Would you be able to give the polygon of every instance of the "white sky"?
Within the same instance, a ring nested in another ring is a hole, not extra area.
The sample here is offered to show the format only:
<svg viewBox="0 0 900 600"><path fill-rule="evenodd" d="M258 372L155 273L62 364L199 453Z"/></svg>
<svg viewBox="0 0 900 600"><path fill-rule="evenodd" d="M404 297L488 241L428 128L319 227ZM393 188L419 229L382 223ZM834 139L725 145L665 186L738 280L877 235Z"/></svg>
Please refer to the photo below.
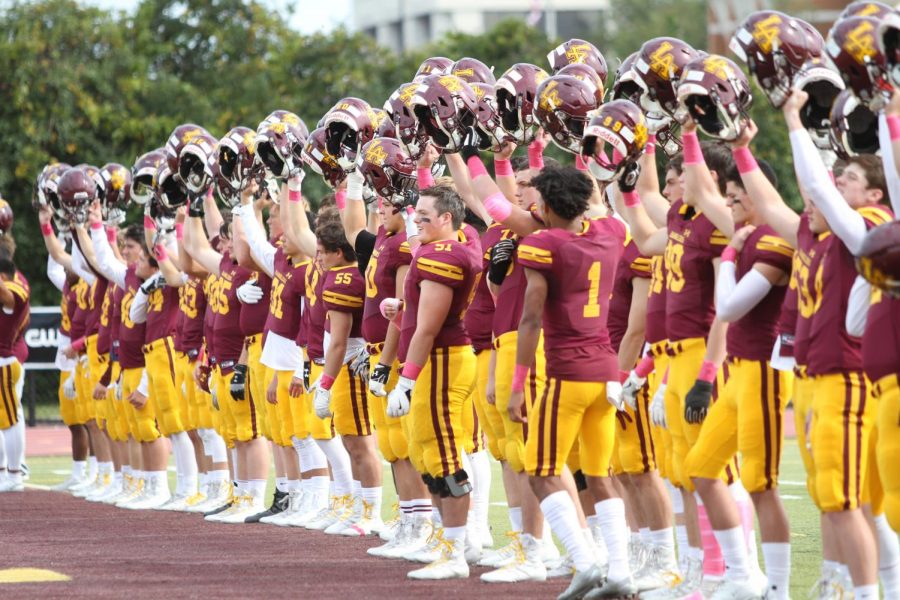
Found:
<svg viewBox="0 0 900 600"><path fill-rule="evenodd" d="M349 26L350 8L351 0L260 0L264 4L272 7L289 15L291 27L305 33L312 33L318 31L328 31L342 24ZM79 2L110 9L118 9L130 12L137 6L139 0L79 0ZM294 9L289 13L286 8L293 5Z"/></svg>

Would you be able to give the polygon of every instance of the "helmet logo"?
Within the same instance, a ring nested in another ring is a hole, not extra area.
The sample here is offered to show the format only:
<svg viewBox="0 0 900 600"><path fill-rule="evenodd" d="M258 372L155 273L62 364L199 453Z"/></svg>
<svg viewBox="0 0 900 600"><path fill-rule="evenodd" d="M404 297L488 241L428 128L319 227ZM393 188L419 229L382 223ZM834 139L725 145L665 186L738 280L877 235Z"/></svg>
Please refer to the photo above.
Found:
<svg viewBox="0 0 900 600"><path fill-rule="evenodd" d="M570 64L577 63L585 63L590 52L590 47L586 44L578 44L572 46L566 50L565 55L567 60Z"/></svg>
<svg viewBox="0 0 900 600"><path fill-rule="evenodd" d="M255 155L256 143L256 133L252 130L245 133L243 137L243 143L246 148L251 155Z"/></svg>
<svg viewBox="0 0 900 600"><path fill-rule="evenodd" d="M674 73L674 57L670 51L673 49L673 45L667 41L661 44L650 56L650 69L665 81L669 81Z"/></svg>
<svg viewBox="0 0 900 600"><path fill-rule="evenodd" d="M853 59L860 64L865 64L866 60L876 55L877 51L872 33L874 26L868 21L864 21L848 33L844 48Z"/></svg>
<svg viewBox="0 0 900 600"><path fill-rule="evenodd" d="M753 38L761 51L766 53L771 52L774 43L778 38L780 30L779 26L782 22L782 18L778 14L774 14L763 20L757 22L752 33Z"/></svg>
<svg viewBox="0 0 900 600"><path fill-rule="evenodd" d="M648 130L642 112L640 120L633 128L634 136L634 141L637 148L643 148L646 146L648 139Z"/></svg>
<svg viewBox="0 0 900 600"><path fill-rule="evenodd" d="M285 113L281 115L281 121L286 124L293 125L300 125L300 120L298 116L294 114L290 113Z"/></svg>
<svg viewBox="0 0 900 600"><path fill-rule="evenodd" d="M863 8L856 12L854 16L862 17L877 16L880 11L879 6L873 3L869 3Z"/></svg>
<svg viewBox="0 0 900 600"><path fill-rule="evenodd" d="M419 87L419 84L413 83L402 88L399 95L400 100L407 106L409 106Z"/></svg>
<svg viewBox="0 0 900 600"><path fill-rule="evenodd" d="M484 98L485 94L485 92L483 88L479 86L473 86L473 90L477 99L480 100Z"/></svg>
<svg viewBox="0 0 900 600"><path fill-rule="evenodd" d="M714 75L720 79L727 80L735 75L724 57L718 56L711 56L704 61L704 69L706 72Z"/></svg>
<svg viewBox="0 0 900 600"><path fill-rule="evenodd" d="M546 111L553 111L561 104L561 100L559 97L559 92L557 88L558 84L556 81L550 81L542 91L539 100L539 106Z"/></svg>
<svg viewBox="0 0 900 600"><path fill-rule="evenodd" d="M273 132L277 134L284 134L286 130L287 125L283 122L278 122L270 124L269 129Z"/></svg>
<svg viewBox="0 0 900 600"><path fill-rule="evenodd" d="M383 165L387 157L387 153L381 144L380 140L376 139L371 143L366 151L365 160L370 163L378 165Z"/></svg>
<svg viewBox="0 0 900 600"><path fill-rule="evenodd" d="M446 75L439 78L438 82L450 92L458 92L463 89L462 80L455 76L451 75L447 76Z"/></svg>
<svg viewBox="0 0 900 600"><path fill-rule="evenodd" d="M123 189L125 182L124 170L120 169L116 169L112 171L110 182L113 189L117 191Z"/></svg>
<svg viewBox="0 0 900 600"><path fill-rule="evenodd" d="M183 134L182 139L182 143L187 144L199 136L204 132L199 128L195 128L187 131Z"/></svg>
<svg viewBox="0 0 900 600"><path fill-rule="evenodd" d="M470 76L474 76L474 68L467 68L465 69L461 69L453 71L452 75L457 77Z"/></svg>

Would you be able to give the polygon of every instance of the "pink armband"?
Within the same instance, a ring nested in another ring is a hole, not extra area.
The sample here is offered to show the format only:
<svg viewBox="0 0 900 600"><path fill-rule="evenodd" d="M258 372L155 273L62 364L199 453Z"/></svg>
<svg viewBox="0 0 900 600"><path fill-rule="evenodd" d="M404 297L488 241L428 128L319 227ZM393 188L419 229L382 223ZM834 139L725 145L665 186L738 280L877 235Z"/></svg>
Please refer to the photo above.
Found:
<svg viewBox="0 0 900 600"><path fill-rule="evenodd" d="M52 224L48 222L49 223L42 223L40 227L41 228L41 232L44 237L50 236L54 234L54 232Z"/></svg>
<svg viewBox="0 0 900 600"><path fill-rule="evenodd" d="M744 174L754 171L758 168L757 162L749 149L745 147L739 147L733 149L732 153L739 173Z"/></svg>
<svg viewBox="0 0 900 600"><path fill-rule="evenodd" d="M696 380L698 380L710 383L715 381L718 370L718 366L714 363L708 360L704 360Z"/></svg>
<svg viewBox="0 0 900 600"><path fill-rule="evenodd" d="M588 171L588 164L586 160L580 154L575 156L575 166L577 170L582 171Z"/></svg>
<svg viewBox="0 0 900 600"><path fill-rule="evenodd" d="M85 348L86 344L86 337L82 337L72 342L72 348L78 352L83 352Z"/></svg>
<svg viewBox="0 0 900 600"><path fill-rule="evenodd" d="M476 155L469 158L466 164L469 172L470 178L474 181L477 177L488 174L485 167L479 156Z"/></svg>
<svg viewBox="0 0 900 600"><path fill-rule="evenodd" d="M496 159L494 162L495 175L498 177L503 176L514 176L514 172L510 160L506 159Z"/></svg>
<svg viewBox="0 0 900 600"><path fill-rule="evenodd" d="M633 207L638 205L641 203L640 196L636 191L632 191L628 192L623 192L623 197L624 203L626 207Z"/></svg>
<svg viewBox="0 0 900 600"><path fill-rule="evenodd" d="M94 221L96 222L91 222L90 227L93 230L99 230L103 228L103 224L99 221Z"/></svg>
<svg viewBox="0 0 900 600"><path fill-rule="evenodd" d="M156 230L156 224L152 217L145 215L144 218L144 228L148 230Z"/></svg>
<svg viewBox="0 0 900 600"><path fill-rule="evenodd" d="M728 245L721 253L720 258L724 262L735 262L738 254L736 249Z"/></svg>
<svg viewBox="0 0 900 600"><path fill-rule="evenodd" d="M682 134L683 150L683 163L686 165L691 165L700 164L704 162L699 139L696 132L687 132Z"/></svg>
<svg viewBox="0 0 900 600"><path fill-rule="evenodd" d="M522 365L517 364L515 367L513 377L511 388L511 392L523 392L528 373L530 366Z"/></svg>
<svg viewBox="0 0 900 600"><path fill-rule="evenodd" d="M163 244L157 244L154 248L154 252L156 260L161 262L167 260L168 258L167 250Z"/></svg>
<svg viewBox="0 0 900 600"><path fill-rule="evenodd" d="M335 199L336 205L339 211L345 210L347 193L346 190L338 190L335 195Z"/></svg>
<svg viewBox="0 0 900 600"><path fill-rule="evenodd" d="M118 233L117 228L112 226L109 226L105 228L107 239L110 244L116 242Z"/></svg>
<svg viewBox="0 0 900 600"><path fill-rule="evenodd" d="M421 167L416 169L417 175L418 186L420 190L425 189L434 185L434 179L433 174L430 168Z"/></svg>
<svg viewBox="0 0 900 600"><path fill-rule="evenodd" d="M649 134L647 142L645 148L645 153L649 156L655 156L656 152L656 138L655 134Z"/></svg>
<svg viewBox="0 0 900 600"><path fill-rule="evenodd" d="M619 370L618 375L619 373L619 383L624 383L628 378L631 372L627 371Z"/></svg>
<svg viewBox="0 0 900 600"><path fill-rule="evenodd" d="M417 379L421 372L423 368L422 366L411 362L412 361L407 361L404 365L400 375L414 381Z"/></svg>
<svg viewBox="0 0 900 600"><path fill-rule="evenodd" d="M539 170L544 168L543 153L544 149L543 145L536 141L529 144L527 152L529 161L529 168Z"/></svg>
<svg viewBox="0 0 900 600"><path fill-rule="evenodd" d="M330 390L333 385L335 378L324 373L323 373L319 380L319 387L324 390Z"/></svg>
<svg viewBox="0 0 900 600"><path fill-rule="evenodd" d="M495 221L502 222L508 218L512 211L512 205L501 192L496 192L484 200L483 204L487 212Z"/></svg>
<svg viewBox="0 0 900 600"><path fill-rule="evenodd" d="M184 224L182 223L176 223L175 226L175 230L176 240L180 241L183 240L184 234Z"/></svg>
<svg viewBox="0 0 900 600"><path fill-rule="evenodd" d="M887 117L887 124L889 129L891 141L895 141L900 139L900 116L896 115L891 115Z"/></svg>
<svg viewBox="0 0 900 600"><path fill-rule="evenodd" d="M300 202L302 198L302 192L298 190L290 190L288 195L289 201L294 202Z"/></svg>
<svg viewBox="0 0 900 600"><path fill-rule="evenodd" d="M642 378L646 378L648 374L654 370L654 361L652 356L647 355L643 357L634 370L637 375Z"/></svg>

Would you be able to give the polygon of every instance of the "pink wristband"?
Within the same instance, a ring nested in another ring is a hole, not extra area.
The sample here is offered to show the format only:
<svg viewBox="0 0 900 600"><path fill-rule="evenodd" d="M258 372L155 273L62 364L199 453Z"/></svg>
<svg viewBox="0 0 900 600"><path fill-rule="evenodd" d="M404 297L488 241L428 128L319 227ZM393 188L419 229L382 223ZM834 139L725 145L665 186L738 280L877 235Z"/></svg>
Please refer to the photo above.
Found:
<svg viewBox="0 0 900 600"><path fill-rule="evenodd" d="M157 244L154 248L154 254L157 261L164 261L168 259L168 255L165 246L161 244Z"/></svg>
<svg viewBox="0 0 900 600"><path fill-rule="evenodd" d="M82 337L72 342L72 346L76 351L80 352L84 351L86 344L86 338Z"/></svg>
<svg viewBox="0 0 900 600"><path fill-rule="evenodd" d="M152 217L145 215L144 218L144 228L148 230L156 230L156 224Z"/></svg>
<svg viewBox="0 0 900 600"><path fill-rule="evenodd" d="M758 168L758 164L749 148L743 147L733 148L732 153L737 167L740 174L745 174L753 171Z"/></svg>
<svg viewBox="0 0 900 600"><path fill-rule="evenodd" d="M110 244L116 243L118 233L116 227L106 227L106 233L107 239Z"/></svg>
<svg viewBox="0 0 900 600"><path fill-rule="evenodd" d="M721 261L726 262L730 262L735 263L738 253L736 249L728 245L722 252L720 256Z"/></svg>
<svg viewBox="0 0 900 600"><path fill-rule="evenodd" d="M300 202L302 198L302 192L298 190L289 190L289 201L294 202ZM337 193L336 196L337 198Z"/></svg>
<svg viewBox="0 0 900 600"><path fill-rule="evenodd" d="M704 360L696 380L712 383L716 378L718 367L712 361Z"/></svg>
<svg viewBox="0 0 900 600"><path fill-rule="evenodd" d="M582 171L588 171L588 163L583 158L581 154L575 156L575 166L577 170Z"/></svg>
<svg viewBox="0 0 900 600"><path fill-rule="evenodd" d="M633 207L641 204L640 196L635 190L630 192L624 192L623 197L624 203L626 207Z"/></svg>
<svg viewBox="0 0 900 600"><path fill-rule="evenodd" d="M619 370L619 381L620 383L624 383L628 378L631 372L627 371Z"/></svg>
<svg viewBox="0 0 900 600"><path fill-rule="evenodd" d="M176 223L175 226L175 230L176 240L180 240L179 241L183 240L184 234L184 224L182 223Z"/></svg>
<svg viewBox="0 0 900 600"><path fill-rule="evenodd" d="M654 370L654 361L652 356L646 355L648 356L644 356L634 370L637 375L642 378L646 378L648 374Z"/></svg>
<svg viewBox="0 0 900 600"><path fill-rule="evenodd" d="M346 205L346 200L347 194L346 190L338 190L335 195L335 199L336 205L339 211L343 211Z"/></svg>
<svg viewBox="0 0 900 600"><path fill-rule="evenodd" d="M489 174L479 156L476 155L469 158L467 162L467 166L471 179L473 180L480 176Z"/></svg>
<svg viewBox="0 0 900 600"><path fill-rule="evenodd" d="M645 148L645 153L649 156L654 156L656 153L656 138L655 134L649 134L647 142Z"/></svg>
<svg viewBox="0 0 900 600"><path fill-rule="evenodd" d="M887 124L889 129L891 141L895 141L900 139L900 116L896 115L891 115L887 117Z"/></svg>
<svg viewBox="0 0 900 600"><path fill-rule="evenodd" d="M512 205L501 192L496 192L484 200L483 204L487 212L495 221L502 222L508 218L512 211Z"/></svg>
<svg viewBox="0 0 900 600"><path fill-rule="evenodd" d="M521 365L517 364L515 367L513 377L511 388L511 392L523 392L529 369L529 366Z"/></svg>
<svg viewBox="0 0 900 600"><path fill-rule="evenodd" d="M40 225L41 232L44 237L50 236L54 234L53 226L49 223L44 223Z"/></svg>
<svg viewBox="0 0 900 600"><path fill-rule="evenodd" d="M514 176L514 172L510 160L506 159L496 159L494 162L495 175L498 177L503 176Z"/></svg>
<svg viewBox="0 0 900 600"><path fill-rule="evenodd" d="M687 132L682 134L683 152L683 164L690 165L700 164L704 162L699 139L696 132Z"/></svg>
<svg viewBox="0 0 900 600"><path fill-rule="evenodd" d="M319 387L324 390L330 390L333 385L335 378L324 373L323 373L319 380Z"/></svg>
<svg viewBox="0 0 900 600"><path fill-rule="evenodd" d="M103 228L103 224L100 221L90 222L90 228L93 230L99 230Z"/></svg>
<svg viewBox="0 0 900 600"><path fill-rule="evenodd" d="M404 365L400 375L414 381L418 378L423 368L423 367L414 363L407 361Z"/></svg>
<svg viewBox="0 0 900 600"><path fill-rule="evenodd" d="M417 168L417 176L418 186L420 190L425 189L434 185L434 179L433 174L430 168L419 167L421 168Z"/></svg>
<svg viewBox="0 0 900 600"><path fill-rule="evenodd" d="M532 142L528 147L529 168L539 170L544 168L543 154L544 148L539 142Z"/></svg>

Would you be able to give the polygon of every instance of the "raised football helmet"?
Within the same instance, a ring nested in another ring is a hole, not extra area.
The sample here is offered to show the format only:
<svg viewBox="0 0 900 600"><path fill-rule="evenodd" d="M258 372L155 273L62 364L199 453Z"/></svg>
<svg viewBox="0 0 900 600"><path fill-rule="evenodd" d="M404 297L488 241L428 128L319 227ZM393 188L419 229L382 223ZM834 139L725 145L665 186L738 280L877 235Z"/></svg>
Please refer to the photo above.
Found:
<svg viewBox="0 0 900 600"><path fill-rule="evenodd" d="M853 92L870 110L877 112L883 107L892 89L888 82L885 67L885 58L876 42L879 23L878 19L870 17L849 17L836 22L830 31L826 43L826 55L837 72L841 75L847 88Z"/></svg>
<svg viewBox="0 0 900 600"><path fill-rule="evenodd" d="M14 214L8 202L0 197L0 235L11 233L14 222Z"/></svg>
<svg viewBox="0 0 900 600"><path fill-rule="evenodd" d="M162 207L173 213L179 207L187 204L189 199L187 188L179 181L171 170L167 161L158 166L157 170L153 180L154 197Z"/></svg>
<svg viewBox="0 0 900 600"><path fill-rule="evenodd" d="M831 143L831 149L841 158L845 160L859 154L874 154L879 152L878 125L877 116L847 88L838 94L831 109L830 120L831 126L829 131Z"/></svg>
<svg viewBox="0 0 900 600"><path fill-rule="evenodd" d="M153 198L153 182L160 163L166 161L165 149L161 148L141 155L137 160L132 168L132 184L131 197L138 205L145 205Z"/></svg>
<svg viewBox="0 0 900 600"><path fill-rule="evenodd" d="M679 101L683 103L690 115L702 131L711 137L726 141L733 141L741 134L752 100L749 82L741 69L731 60L719 55L708 55L690 62L684 67L681 80L677 90Z"/></svg>
<svg viewBox="0 0 900 600"><path fill-rule="evenodd" d="M219 181L227 181L229 190L240 191L246 188L254 171L259 169L259 165L256 161L256 132L248 127L238 126L228 131L219 141L216 152L216 159L210 166L212 171L214 164L218 171Z"/></svg>
<svg viewBox="0 0 900 600"><path fill-rule="evenodd" d="M481 150L490 150L497 153L505 143L515 141L503 128L496 107L496 98L493 86L482 83L472 83L471 86L475 94L477 102L476 125L483 134Z"/></svg>
<svg viewBox="0 0 900 600"><path fill-rule="evenodd" d="M831 126L830 116L832 107L838 95L845 87L842 79L834 70L826 66L820 56L807 61L795 75L793 85L807 93L809 98L801 110L800 116L804 126L810 134L816 146L822 150L832 150L829 133Z"/></svg>
<svg viewBox="0 0 900 600"><path fill-rule="evenodd" d="M301 155L308 133L305 123L294 113L284 110L275 110L258 126L256 133L256 157L275 178L287 178L298 174L302 166Z"/></svg>
<svg viewBox="0 0 900 600"><path fill-rule="evenodd" d="M455 62L451 67L449 73L462 79L470 84L475 83L483 83L493 85L496 83L496 78L493 73L494 70L478 59L465 57Z"/></svg>
<svg viewBox="0 0 900 600"><path fill-rule="evenodd" d="M535 65L527 63L517 63L508 69L498 80L495 87L497 106L497 111L504 129L512 136L519 145L526 145L533 141L536 135L537 124L533 114L536 101L537 88L548 76L547 72Z"/></svg>
<svg viewBox="0 0 900 600"><path fill-rule="evenodd" d="M621 99L611 101L601 106L585 128L580 152L587 160L591 174L600 181L609 182L618 178L628 164L635 161L641 156L648 140L649 133L643 113L639 106L630 100ZM614 158L611 152L607 154L607 144L617 151L620 156Z"/></svg>
<svg viewBox="0 0 900 600"><path fill-rule="evenodd" d="M189 123L180 125L172 132L167 141L165 147L165 153L171 172L177 176L179 172L179 163L182 152L187 145L197 137L206 136L212 137L207 130L199 125Z"/></svg>
<svg viewBox="0 0 900 600"><path fill-rule="evenodd" d="M394 127L395 134L407 154L415 161L419 160L426 150L428 138L423 125L418 121L413 110L412 101L420 82L411 82L402 85L388 98L383 107Z"/></svg>
<svg viewBox="0 0 900 600"><path fill-rule="evenodd" d="M61 206L68 216L77 223L82 223L86 222L88 208L97 197L98 188L96 182L89 173L79 167L74 167L65 171L58 181L57 190Z"/></svg>
<svg viewBox="0 0 900 600"><path fill-rule="evenodd" d="M636 76L634 80L642 89L639 104L645 113L650 131L655 133L669 126L679 107L677 92L677 88L682 78L684 66L699 56L698 52L686 43L675 38L661 37L646 41L639 50L633 69Z"/></svg>
<svg viewBox="0 0 900 600"><path fill-rule="evenodd" d="M329 152L338 159L338 163L347 173L351 172L355 167L359 149L374 138L378 118L371 106L363 100L353 97L348 97L339 101L325 117L326 140Z"/></svg>
<svg viewBox="0 0 900 600"><path fill-rule="evenodd" d="M877 19L881 19L892 11L891 7L881 2L874 2L862 0L856 0L845 7L838 17L838 20L848 17L858 16L865 17L872 17Z"/></svg>
<svg viewBox="0 0 900 600"><path fill-rule="evenodd" d="M57 184L59 179L64 171L72 167L66 163L53 163L55 164L46 165L42 170L37 179L32 204L35 209L39 209L45 206L50 206L55 212L60 211L61 207L57 193Z"/></svg>
<svg viewBox="0 0 900 600"><path fill-rule="evenodd" d="M451 74L450 71L454 63L451 59L444 57L431 57L426 59L422 62L417 70L413 79L414 82L419 82L426 77L433 75L444 75Z"/></svg>
<svg viewBox="0 0 900 600"><path fill-rule="evenodd" d="M886 74L891 84L896 88L900 88L900 13L893 11L884 16L880 22L877 36L880 49L884 57Z"/></svg>
<svg viewBox="0 0 900 600"><path fill-rule="evenodd" d="M328 150L326 139L326 131L324 127L315 130L308 136L302 152L303 159L314 171L322 176L326 184L332 189L338 186L346 177L347 173L338 163L337 157L333 156Z"/></svg>
<svg viewBox="0 0 900 600"><path fill-rule="evenodd" d="M864 238L862 248L856 260L857 270L869 283L895 298L900 298L900 221L894 220L871 229Z"/></svg>
<svg viewBox="0 0 900 600"><path fill-rule="evenodd" d="M468 83L458 77L452 75L436 76L432 75L422 80L411 101L414 114L423 127L431 143L448 153L458 152L469 128L475 124L477 109L476 95Z"/></svg>
<svg viewBox="0 0 900 600"><path fill-rule="evenodd" d="M638 77L634 69L638 56L639 52L636 51L625 58L618 67L612 89L612 100L624 99L629 100L636 104L640 105L640 98L643 92L643 88L636 80Z"/></svg>
<svg viewBox="0 0 900 600"><path fill-rule="evenodd" d="M595 87L596 91L595 95L597 100L598 105L602 103L605 94L604 83L593 69L582 63L574 63L564 67L554 74L559 75L570 76L580 80L589 82Z"/></svg>
<svg viewBox="0 0 900 600"><path fill-rule="evenodd" d="M100 174L100 169L96 166L85 163L81 163L73 167L83 170L95 183L97 187L97 196L98 198L102 197L105 192L105 183Z"/></svg>
<svg viewBox="0 0 900 600"><path fill-rule="evenodd" d="M608 74L607 64L601 52L591 43L581 39L571 39L558 46L548 54L547 58L554 75L567 65L576 64L584 64L593 69L601 80L601 84L605 85Z"/></svg>
<svg viewBox="0 0 900 600"><path fill-rule="evenodd" d="M158 234L168 234L174 230L176 213L174 209L164 206L159 196L155 196L149 203L149 216L153 219L157 226Z"/></svg>
<svg viewBox="0 0 900 600"><path fill-rule="evenodd" d="M377 138L364 146L360 154L358 167L366 182L375 192L379 196L390 202L394 201L395 196L403 197L405 193L416 189L416 164L403 150L402 146L396 139L388 138Z"/></svg>
<svg viewBox="0 0 900 600"><path fill-rule="evenodd" d="M100 196L102 217L105 223L112 225L117 225L124 222L131 197L132 175L128 168L118 163L109 163L100 168L100 176L104 182L104 193Z"/></svg>
<svg viewBox="0 0 900 600"><path fill-rule="evenodd" d="M208 133L201 133L190 140L182 149L179 155L178 166L178 178L192 194L205 194L213 183L213 176L211 168L211 163L215 154L218 141Z"/></svg>
<svg viewBox="0 0 900 600"><path fill-rule="evenodd" d="M554 75L543 81L537 89L537 100L534 107L534 116L540 125L550 136L553 143L566 152L578 155L581 151L584 130L593 113L600 105L597 98L597 88L590 79L579 79L566 75Z"/></svg>

